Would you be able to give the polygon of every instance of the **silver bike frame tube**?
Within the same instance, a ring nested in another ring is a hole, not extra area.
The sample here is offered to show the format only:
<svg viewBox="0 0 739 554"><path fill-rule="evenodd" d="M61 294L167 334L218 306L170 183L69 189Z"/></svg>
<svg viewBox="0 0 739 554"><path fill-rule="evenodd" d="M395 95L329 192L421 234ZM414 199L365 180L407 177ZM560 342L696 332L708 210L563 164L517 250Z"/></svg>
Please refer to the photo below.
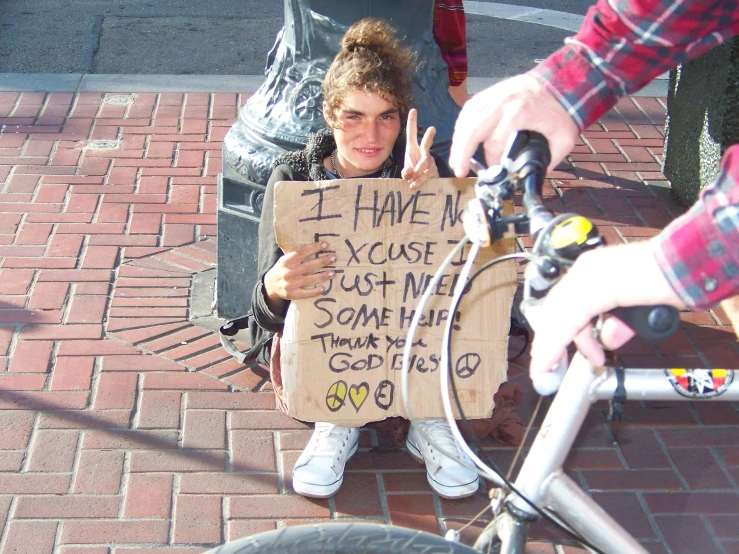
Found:
<svg viewBox="0 0 739 554"><path fill-rule="evenodd" d="M481 553L488 552L490 543L496 536L500 541L499 548L496 552L499 554L525 554L526 546L526 540L528 533L530 522L516 520L505 512L496 517L483 531L478 537L473 547L474 550Z"/></svg>
<svg viewBox="0 0 739 554"><path fill-rule="evenodd" d="M649 554L646 550L606 512L566 475L560 471L554 473L542 486L544 503L555 511L557 515L591 544L604 552L619 554Z"/></svg>
<svg viewBox="0 0 739 554"><path fill-rule="evenodd" d="M637 541L562 472L562 466L593 402L602 399L611 400L619 383L614 370L596 369L578 352L573 359L518 475L515 486L526 498L537 505L551 508L569 525L585 539L602 551L617 554L647 552ZM708 387L703 395L692 395L684 389L680 393L665 369L624 369L624 382L627 400L724 400L731 401L739 399L739 379L729 382L718 395L712 393L711 381L706 372ZM510 552L519 552L521 538L512 536L499 521L498 530L504 546L510 541ZM535 517L537 513L514 492L505 499L514 508ZM506 519L514 517L510 512L503 515Z"/></svg>
<svg viewBox="0 0 739 554"><path fill-rule="evenodd" d="M633 553L641 554L647 552L625 530L566 476L562 472L563 464L595 398L593 391L603 380L602 369L596 369L578 352L574 357L527 456L516 480L515 487L531 502L554 509L562 519L585 539L602 551L616 554ZM514 492L505 499L516 509L533 516L539 515ZM515 539L510 547L514 553L517 546ZM513 517L510 511L504 516Z"/></svg>
<svg viewBox="0 0 739 554"><path fill-rule="evenodd" d="M560 470L591 406L591 386L600 376L584 357L578 352L574 357L527 456L515 482L516 488L534 504L541 505L542 495L541 487L545 480L554 472ZM536 512L513 492L507 499L518 509L533 516L537 516Z"/></svg>
<svg viewBox="0 0 739 554"><path fill-rule="evenodd" d="M739 401L739 376L729 384L725 391L718 394L712 394L709 390L707 395L697 395L691 396L687 393L680 394L670 381L664 369L626 369L624 371L624 383L627 401L632 400L640 401L645 400L694 401ZM595 400L611 400L618 384L615 371L609 369L609 375L597 388L593 393Z"/></svg>

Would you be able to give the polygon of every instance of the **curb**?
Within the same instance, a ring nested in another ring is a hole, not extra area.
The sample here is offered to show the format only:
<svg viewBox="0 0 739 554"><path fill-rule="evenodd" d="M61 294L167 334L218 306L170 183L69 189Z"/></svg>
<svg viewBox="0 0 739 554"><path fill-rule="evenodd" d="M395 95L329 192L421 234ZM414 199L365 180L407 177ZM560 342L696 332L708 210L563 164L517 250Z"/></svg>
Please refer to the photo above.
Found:
<svg viewBox="0 0 739 554"><path fill-rule="evenodd" d="M27 92L31 91L54 92L99 92L104 93L161 92L174 92L241 93L252 94L260 87L264 80L263 75L196 75L106 74L51 74L29 73L0 73L0 92ZM659 78L631 96L667 97L668 80ZM507 77L469 77L468 82L469 93L475 94Z"/></svg>

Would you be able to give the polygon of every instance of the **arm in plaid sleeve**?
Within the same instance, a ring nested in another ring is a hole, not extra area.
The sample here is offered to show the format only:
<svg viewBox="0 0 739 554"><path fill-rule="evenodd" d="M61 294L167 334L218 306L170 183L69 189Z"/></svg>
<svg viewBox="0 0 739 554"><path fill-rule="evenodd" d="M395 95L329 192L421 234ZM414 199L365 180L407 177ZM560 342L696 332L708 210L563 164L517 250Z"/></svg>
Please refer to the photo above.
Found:
<svg viewBox="0 0 739 554"><path fill-rule="evenodd" d="M580 31L573 37L565 41L565 45L529 73L544 82L548 89L559 101L582 130L595 121L615 104L620 97L635 92L662 73L702 54L739 33L739 11L736 0L598 0L597 4L589 9Z"/></svg>
<svg viewBox="0 0 739 554"><path fill-rule="evenodd" d="M434 38L439 47L442 57L447 64L449 81L451 86L459 86L468 78L468 65L466 41L466 19L462 0L435 0L434 4L433 21L432 29Z"/></svg>
<svg viewBox="0 0 739 554"><path fill-rule="evenodd" d="M739 144L728 149L722 161L720 173L716 182L702 191L700 198L687 213L674 221L652 240L653 251L660 267L675 291L690 308L707 308L726 298L739 294Z"/></svg>

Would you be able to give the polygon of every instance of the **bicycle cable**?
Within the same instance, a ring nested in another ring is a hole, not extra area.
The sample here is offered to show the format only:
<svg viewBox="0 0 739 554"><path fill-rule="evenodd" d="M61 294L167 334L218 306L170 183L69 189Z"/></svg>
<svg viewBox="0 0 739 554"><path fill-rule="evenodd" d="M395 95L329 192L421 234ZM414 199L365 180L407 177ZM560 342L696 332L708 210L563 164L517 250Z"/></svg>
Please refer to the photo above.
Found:
<svg viewBox="0 0 739 554"><path fill-rule="evenodd" d="M458 533L460 533L480 518L486 511L491 509L491 505L486 505L483 509L479 511L476 515L472 517L472 519L465 524L455 531Z"/></svg>
<svg viewBox="0 0 739 554"><path fill-rule="evenodd" d="M496 474L498 478L497 482L501 485L505 483L501 472L490 468L489 464L485 464L469 447L457 426L448 393L449 387L450 357L451 353L448 341L450 337L446 331L443 336L441 362L442 370L440 374L440 388L444 410L447 422L454 438L463 452L474 461L477 466L488 474ZM480 247L476 242L469 252L468 258L458 278L454 291L453 298L461 297L461 292L467 288L467 280ZM500 262L520 258L527 258L529 254L521 252L506 255L499 258ZM452 301L455 310L449 312L449 316L446 323L446 329L453 325L459 304Z"/></svg>
<svg viewBox="0 0 739 554"><path fill-rule="evenodd" d="M462 466L491 481L505 486L516 494L543 518L572 538L598 554L604 554L559 521L552 515L541 509L520 492L513 484L500 470L496 471L497 465L487 458L481 445L472 431L462 409L460 409L460 416L468 433L487 463L480 462L482 467L471 466L453 454L438 446L420 426L415 426L422 438L432 445L443 455L458 462ZM408 380L410 371L410 355L416 331L422 315L435 287L452 261L470 239L465 236L455 247L441 264L426 288L417 307L408 330L408 337L404 346L403 357L401 369L401 399L408 418L412 424L418 421L410 407ZM450 314L456 313L461 298L470 288L473 281L485 270L499 263L511 259L531 257L526 253L516 253L497 258L486 263L473 274L462 290L457 302ZM461 403L452 378L452 389L459 409ZM469 448L463 438L460 446ZM473 460L478 458L473 454ZM452 325L447 329L453 329Z"/></svg>
<svg viewBox="0 0 739 554"><path fill-rule="evenodd" d="M410 370L410 357L416 331L421 318L434 289L455 257L470 240L465 236L448 255L439 267L427 286L419 302L409 327L406 342L404 346L401 370L401 398L406 415L412 424L416 424L419 420L415 415L410 406L409 389L408 382ZM436 444L420 425L416 425L416 429L424 440L430 444L443 455L457 462L464 467L474 472L479 476L501 484L500 476L482 471L481 469L462 460L455 454L450 453Z"/></svg>
<svg viewBox="0 0 739 554"><path fill-rule="evenodd" d="M511 479L513 469L520 456L534 422L541 406L543 397L539 396L531 417L528 424L525 429L521 442L515 453L508 471L506 475L507 479Z"/></svg>
<svg viewBox="0 0 739 554"><path fill-rule="evenodd" d="M579 534L550 513L544 509L540 508L518 490L510 479L504 475L498 466L485 454L484 449L472 430L468 420L464 413L457 389L454 377L451 371L451 366L447 365L441 369L451 375L450 384L462 424L488 466L486 469L497 474L504 482L507 487L547 521L555 527L597 554L605 554ZM460 289L459 295L455 292L449 311L450 315L456 313L463 296L469 292L475 279L488 269L498 264L510 260L512 255L506 255L487 262L473 273L464 285L457 284ZM446 352L441 356L448 362L450 358L451 340L454 329L454 325L447 325L445 331L445 346Z"/></svg>

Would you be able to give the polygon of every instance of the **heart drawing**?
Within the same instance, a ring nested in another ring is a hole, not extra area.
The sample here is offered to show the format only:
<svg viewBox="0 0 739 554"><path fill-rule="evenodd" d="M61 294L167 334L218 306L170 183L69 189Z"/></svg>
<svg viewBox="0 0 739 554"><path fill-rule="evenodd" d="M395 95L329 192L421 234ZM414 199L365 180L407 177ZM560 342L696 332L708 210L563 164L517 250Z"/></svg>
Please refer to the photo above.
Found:
<svg viewBox="0 0 739 554"><path fill-rule="evenodd" d="M357 413L361 407L366 400L368 396L369 392L369 387L368 383L364 382L358 385L351 385L349 388L349 398Z"/></svg>

